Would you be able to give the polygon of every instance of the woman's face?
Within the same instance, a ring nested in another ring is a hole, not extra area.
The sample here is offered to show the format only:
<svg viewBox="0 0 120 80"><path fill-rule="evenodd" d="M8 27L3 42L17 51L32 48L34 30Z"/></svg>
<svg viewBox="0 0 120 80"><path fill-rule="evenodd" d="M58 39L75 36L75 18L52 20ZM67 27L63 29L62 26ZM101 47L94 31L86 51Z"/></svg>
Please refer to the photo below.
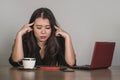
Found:
<svg viewBox="0 0 120 80"><path fill-rule="evenodd" d="M33 30L34 30L34 34L38 42L46 42L46 40L50 37L52 29L51 31L51 28L50 23L48 19L46 17L45 19L41 18L37 18L34 23Z"/></svg>

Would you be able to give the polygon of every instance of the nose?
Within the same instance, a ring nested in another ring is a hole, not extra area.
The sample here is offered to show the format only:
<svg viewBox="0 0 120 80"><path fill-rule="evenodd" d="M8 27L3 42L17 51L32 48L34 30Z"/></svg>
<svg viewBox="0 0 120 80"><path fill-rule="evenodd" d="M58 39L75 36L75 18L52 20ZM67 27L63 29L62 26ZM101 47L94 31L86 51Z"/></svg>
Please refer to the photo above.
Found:
<svg viewBox="0 0 120 80"><path fill-rule="evenodd" d="M45 34L46 32L45 28L44 30L43 28L41 31L42 34Z"/></svg>

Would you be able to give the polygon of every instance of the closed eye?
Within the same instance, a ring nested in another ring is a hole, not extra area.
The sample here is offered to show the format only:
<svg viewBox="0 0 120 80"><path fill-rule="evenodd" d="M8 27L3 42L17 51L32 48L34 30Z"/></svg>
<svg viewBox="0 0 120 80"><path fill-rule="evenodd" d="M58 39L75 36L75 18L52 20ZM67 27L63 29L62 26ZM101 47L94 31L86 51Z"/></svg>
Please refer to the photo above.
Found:
<svg viewBox="0 0 120 80"><path fill-rule="evenodd" d="M47 27L46 29L51 29L51 27Z"/></svg>
<svg viewBox="0 0 120 80"><path fill-rule="evenodd" d="M37 27L37 29L41 29L41 27Z"/></svg>

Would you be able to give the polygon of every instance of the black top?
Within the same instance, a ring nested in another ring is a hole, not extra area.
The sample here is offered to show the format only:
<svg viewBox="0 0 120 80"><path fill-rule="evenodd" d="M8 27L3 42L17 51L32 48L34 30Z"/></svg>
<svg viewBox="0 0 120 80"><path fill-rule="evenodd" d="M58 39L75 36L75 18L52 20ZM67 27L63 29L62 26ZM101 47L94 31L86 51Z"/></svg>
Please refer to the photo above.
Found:
<svg viewBox="0 0 120 80"><path fill-rule="evenodd" d="M56 66L70 66L66 63L65 58L65 48L64 50L65 46L65 43L64 38L60 37L58 38L57 39L59 44L62 49L62 50L59 51L57 55L57 62ZM44 59L41 59L41 57L39 53L40 49L41 48L37 45L35 50L36 52L35 56L36 60L36 66L45 65L44 63ZM20 66L21 63L22 65L22 61L18 62L14 62L11 56L10 55L9 61L12 66L16 67ZM24 57L28 56L27 52L28 53L29 53L27 45L24 43L23 44Z"/></svg>

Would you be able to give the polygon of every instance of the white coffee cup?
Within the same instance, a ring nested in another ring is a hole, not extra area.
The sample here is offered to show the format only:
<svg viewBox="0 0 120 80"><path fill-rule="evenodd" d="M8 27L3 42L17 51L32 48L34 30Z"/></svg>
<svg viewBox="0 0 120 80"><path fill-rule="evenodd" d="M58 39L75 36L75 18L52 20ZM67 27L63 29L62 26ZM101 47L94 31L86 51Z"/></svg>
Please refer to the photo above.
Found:
<svg viewBox="0 0 120 80"><path fill-rule="evenodd" d="M33 69L35 67L36 59L34 58L25 58L22 60L23 66L24 68Z"/></svg>

